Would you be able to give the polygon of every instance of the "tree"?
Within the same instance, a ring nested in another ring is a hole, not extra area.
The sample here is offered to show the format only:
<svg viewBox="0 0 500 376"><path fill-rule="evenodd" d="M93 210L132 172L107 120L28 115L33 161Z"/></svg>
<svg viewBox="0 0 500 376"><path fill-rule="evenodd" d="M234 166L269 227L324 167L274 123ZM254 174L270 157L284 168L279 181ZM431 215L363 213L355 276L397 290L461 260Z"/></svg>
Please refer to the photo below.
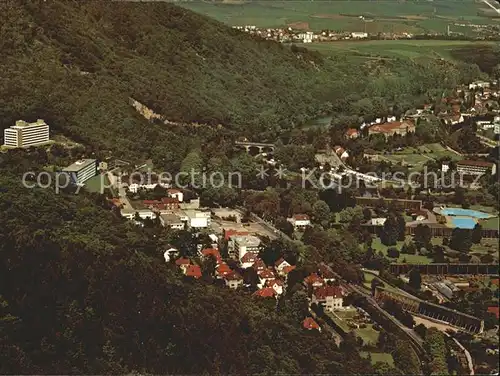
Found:
<svg viewBox="0 0 500 376"><path fill-rule="evenodd" d="M415 268L414 268L410 270L409 275L409 285L413 288L417 290L419 290L421 289L421 285L422 279L419 270Z"/></svg>
<svg viewBox="0 0 500 376"><path fill-rule="evenodd" d="M204 258L201 268L204 279L211 282L212 281L215 274L217 264L217 260L216 259L213 255L209 255L209 256Z"/></svg>
<svg viewBox="0 0 500 376"><path fill-rule="evenodd" d="M472 243L477 244L478 244L481 242L482 236L482 226L478 223L477 222L472 231L471 238Z"/></svg>
<svg viewBox="0 0 500 376"><path fill-rule="evenodd" d="M390 247L387 251L387 256L391 258L399 258L400 254L400 252L396 249L398 248Z"/></svg>
<svg viewBox="0 0 500 376"><path fill-rule="evenodd" d="M399 229L397 220L394 215L389 215L386 220L384 224L382 229L380 238L382 243L387 246L396 245L399 237Z"/></svg>
<svg viewBox="0 0 500 376"><path fill-rule="evenodd" d="M313 214L313 219L315 222L325 226L328 224L330 215L330 209L328 205L325 201L321 200L317 200L314 204L312 208Z"/></svg>
<svg viewBox="0 0 500 376"><path fill-rule="evenodd" d="M466 229L456 228L453 229L449 245L452 249L463 252L469 251L472 245L471 231Z"/></svg>
<svg viewBox="0 0 500 376"><path fill-rule="evenodd" d="M423 339L425 339L427 331L427 330L426 326L422 324L419 324L414 327L414 331Z"/></svg>
<svg viewBox="0 0 500 376"><path fill-rule="evenodd" d="M431 231L428 225L426 225L418 224L416 228L415 227L414 239L417 250L423 247L427 248L430 246L431 238L432 238Z"/></svg>

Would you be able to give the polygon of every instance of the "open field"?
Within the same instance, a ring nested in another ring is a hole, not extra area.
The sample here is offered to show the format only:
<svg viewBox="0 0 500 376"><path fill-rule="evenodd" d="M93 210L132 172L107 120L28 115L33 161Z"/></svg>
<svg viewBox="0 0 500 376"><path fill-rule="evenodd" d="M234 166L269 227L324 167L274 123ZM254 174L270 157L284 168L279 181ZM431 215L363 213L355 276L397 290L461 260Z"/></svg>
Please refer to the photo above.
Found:
<svg viewBox="0 0 500 376"><path fill-rule="evenodd" d="M460 156L446 149L441 145L437 143L432 144L427 144L416 147L407 147L402 150L392 152L385 154L379 154L377 158L396 164L400 164L409 167L411 171L420 171L426 163L431 160L438 160L445 157L454 160L461 160Z"/></svg>
<svg viewBox="0 0 500 376"><path fill-rule="evenodd" d="M360 352L360 355L364 358L368 358L369 354L371 358L371 363L374 364L378 362L386 363L390 365L391 367L394 366L394 361L392 355L389 353L381 353L369 352L371 353L365 352Z"/></svg>
<svg viewBox="0 0 500 376"><path fill-rule="evenodd" d="M424 264L428 264L432 262L432 259L426 256L405 254L400 254L400 257L397 259L389 259L394 262L402 263L406 258L406 262L411 263ZM374 238L372 243L372 247L376 252L381 251L387 258L387 249L392 247L396 247L399 251L405 242L399 240L395 246L388 247L382 244L380 238ZM411 236L407 236L407 239L411 239Z"/></svg>
<svg viewBox="0 0 500 376"><path fill-rule="evenodd" d="M267 0L269 1L207 2L200 1L178 2L177 4L230 25L253 25L264 28L295 26L298 30L306 27L312 30L328 29L338 31L365 31L369 33L388 32L408 32L413 33L436 32L445 32L449 24L453 31L472 32L472 28L453 25L455 23L466 24L470 23L479 24L499 24L496 20L485 16L489 11L486 6L473 0L460 0L410 1L380 0L376 1L362 0L350 1L346 0L324 1L287 1ZM365 16L366 23L359 16Z"/></svg>
<svg viewBox="0 0 500 376"><path fill-rule="evenodd" d="M378 56L390 58L441 58L451 60L450 51L454 49L472 44L476 44L478 42L442 40L372 40L368 41L343 41L300 44L300 46L305 47L311 50L316 50L327 55L333 55L341 53L350 53L354 55L363 55L366 57L374 57Z"/></svg>
<svg viewBox="0 0 500 376"><path fill-rule="evenodd" d="M329 314L330 316L344 331L349 332L349 331L353 332L356 336L361 338L365 344L376 345L379 336L379 332L373 329L373 324L369 323L364 323L363 319L360 320L359 315L356 310L349 310L345 311L338 311ZM365 327L356 329L350 326L349 323L353 324L356 323L359 325L364 325Z"/></svg>
<svg viewBox="0 0 500 376"><path fill-rule="evenodd" d="M107 175L101 175L99 174L85 182L85 187L88 191L96 193L101 193L103 192L103 188L102 186L104 182L104 185L110 186L110 183ZM118 197L117 193L115 192L113 188L110 188L113 197Z"/></svg>

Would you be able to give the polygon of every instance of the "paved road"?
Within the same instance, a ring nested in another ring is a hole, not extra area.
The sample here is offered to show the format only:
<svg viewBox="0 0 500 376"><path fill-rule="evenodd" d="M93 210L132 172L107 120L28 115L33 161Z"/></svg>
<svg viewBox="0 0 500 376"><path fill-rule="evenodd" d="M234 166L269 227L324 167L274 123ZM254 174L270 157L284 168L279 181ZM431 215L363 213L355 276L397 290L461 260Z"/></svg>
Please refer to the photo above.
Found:
<svg viewBox="0 0 500 376"><path fill-rule="evenodd" d="M109 171L108 173L107 171L108 178L113 187L118 190L120 201L123 205L123 209L130 211L133 211L134 209L130 203L126 195L126 191L124 186L118 181L118 177L115 176L112 172L113 171Z"/></svg>

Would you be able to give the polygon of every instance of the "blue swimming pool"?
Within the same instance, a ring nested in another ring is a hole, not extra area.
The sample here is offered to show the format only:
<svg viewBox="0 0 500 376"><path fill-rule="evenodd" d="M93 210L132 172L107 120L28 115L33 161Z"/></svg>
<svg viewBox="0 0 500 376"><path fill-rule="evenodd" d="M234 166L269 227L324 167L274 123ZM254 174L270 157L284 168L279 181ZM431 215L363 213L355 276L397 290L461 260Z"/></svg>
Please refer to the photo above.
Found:
<svg viewBox="0 0 500 376"><path fill-rule="evenodd" d="M481 219L488 218L492 215L479 211L470 209L454 208L443 208L440 213L446 216L466 216Z"/></svg>
<svg viewBox="0 0 500 376"><path fill-rule="evenodd" d="M476 223L476 221L472 218L451 218L451 220L454 226L458 228L465 229L472 229L475 227Z"/></svg>

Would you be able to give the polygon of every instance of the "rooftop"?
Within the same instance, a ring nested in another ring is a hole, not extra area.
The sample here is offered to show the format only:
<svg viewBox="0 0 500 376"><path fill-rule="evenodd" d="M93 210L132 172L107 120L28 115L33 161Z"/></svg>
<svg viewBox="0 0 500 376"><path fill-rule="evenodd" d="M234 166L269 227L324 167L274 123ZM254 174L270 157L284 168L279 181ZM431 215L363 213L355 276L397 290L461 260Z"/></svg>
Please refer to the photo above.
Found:
<svg viewBox="0 0 500 376"><path fill-rule="evenodd" d="M29 123L25 121L21 120L16 121L16 122L15 126L10 127L12 128L18 129L22 128L38 126L43 125L47 125L44 120L40 119L37 119L37 121L32 123Z"/></svg>
<svg viewBox="0 0 500 376"><path fill-rule="evenodd" d="M485 161L467 160L457 161L457 165L471 166L484 167L492 167L494 163Z"/></svg>
<svg viewBox="0 0 500 376"><path fill-rule="evenodd" d="M83 159L75 162L69 166L63 169L64 172L77 172L90 165L97 162L96 161L95 159Z"/></svg>

